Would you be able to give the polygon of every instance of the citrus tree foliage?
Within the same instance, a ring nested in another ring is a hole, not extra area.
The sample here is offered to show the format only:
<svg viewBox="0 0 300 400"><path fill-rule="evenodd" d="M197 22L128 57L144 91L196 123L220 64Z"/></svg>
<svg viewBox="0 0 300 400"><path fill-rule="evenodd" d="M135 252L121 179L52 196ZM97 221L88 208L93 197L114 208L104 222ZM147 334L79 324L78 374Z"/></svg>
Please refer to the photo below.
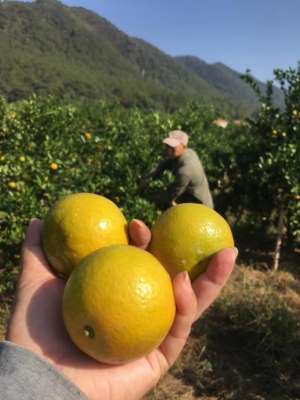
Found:
<svg viewBox="0 0 300 400"><path fill-rule="evenodd" d="M253 205L249 204L247 206L271 215L272 211L283 209L287 220L288 233L291 237L299 234L300 228L300 115L300 63L297 70L289 68L285 71L278 69L274 71L275 81L280 87L284 95L285 105L283 109L274 106L272 99L273 82L268 82L268 89L266 94L262 94L249 73L245 77L256 92L261 102L261 109L257 116L249 121L252 140L252 151L249 157L248 172L245 176L245 182L254 194L248 197L248 201L253 201Z"/></svg>
<svg viewBox="0 0 300 400"><path fill-rule="evenodd" d="M2 288L9 289L14 281L12 275L19 260L20 244L24 236L26 226L32 217L44 217L49 208L59 197L76 192L94 192L108 197L122 207L127 218L141 218L151 226L162 209L162 195L171 178L167 173L161 180L152 182L146 191L141 190L142 179L160 160L164 151L162 140L170 129L186 129L191 134L191 143L198 151L206 168L212 188L218 189L222 184L225 172L223 163L226 158L233 159L232 150L227 144L227 136L232 135L231 131L213 127L212 122L216 117L216 112L212 107L192 105L173 114L161 112L146 112L136 108L127 109L115 104L101 103L77 106L60 102L57 98L49 97L43 100L32 97L26 100L11 104L0 99L0 223L1 227L0 242L0 264Z"/></svg>
<svg viewBox="0 0 300 400"><path fill-rule="evenodd" d="M8 293L13 289L19 261L20 247L29 220L33 217L43 218L51 205L60 197L75 192L92 192L107 196L122 208L128 219L139 218L151 225L164 208L163 194L172 177L166 173L161 180L151 182L147 190L141 190L145 175L156 166L163 155L162 139L173 129L183 129L189 133L191 145L198 153L204 165L213 194L217 210L223 214L229 214L237 219L241 213L257 219L259 229L262 222L261 210L267 211L275 205L281 189L294 196L288 196L291 219L295 227L299 217L298 203L292 198L300 193L295 182L294 157L299 156L299 146L289 138L298 132L287 128L283 121L286 114L276 109L281 125L271 126L273 107L267 104L256 122L251 122L251 127L230 125L225 129L215 126L212 122L221 115L212 106L192 104L173 113L146 111L133 107L128 109L116 104L101 102L90 104L67 104L54 97L42 99L34 97L15 103L8 103L0 97L0 294ZM272 188L277 188L273 181L284 180L286 186L280 186L272 195ZM283 167L275 173L275 166L281 162L286 166L286 177ZM281 133L275 139L273 129ZM288 150L290 163L284 156ZM291 121L299 121L294 115Z"/></svg>

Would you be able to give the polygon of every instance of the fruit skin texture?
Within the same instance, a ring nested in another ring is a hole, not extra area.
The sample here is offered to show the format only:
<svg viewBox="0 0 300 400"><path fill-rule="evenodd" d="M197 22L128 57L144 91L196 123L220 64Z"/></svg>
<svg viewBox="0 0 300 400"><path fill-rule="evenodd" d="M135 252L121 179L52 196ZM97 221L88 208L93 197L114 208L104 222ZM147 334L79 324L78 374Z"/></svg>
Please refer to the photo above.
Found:
<svg viewBox="0 0 300 400"><path fill-rule="evenodd" d="M162 264L173 278L180 271L187 270L192 280L205 271L211 256L221 249L234 246L234 239L230 227L227 222L222 216L212 209L201 204L189 203L185 203L172 207L162 214L152 229L152 239L149 250Z"/></svg>
<svg viewBox="0 0 300 400"><path fill-rule="evenodd" d="M86 257L72 273L64 290L63 305L63 315L66 328L73 342L84 352L100 362L112 364L120 364L147 355L161 343L170 329L175 315L175 302L171 280L168 274L161 264L150 253L132 246L114 245L99 250Z"/></svg>
<svg viewBox="0 0 300 400"><path fill-rule="evenodd" d="M46 217L43 225L42 238L43 247L48 260L52 267L61 275L68 276L77 264L86 256L92 252L104 246L115 244L128 244L127 226L127 222L121 210L111 201L105 197L90 193L75 193L57 201L51 209Z"/></svg>

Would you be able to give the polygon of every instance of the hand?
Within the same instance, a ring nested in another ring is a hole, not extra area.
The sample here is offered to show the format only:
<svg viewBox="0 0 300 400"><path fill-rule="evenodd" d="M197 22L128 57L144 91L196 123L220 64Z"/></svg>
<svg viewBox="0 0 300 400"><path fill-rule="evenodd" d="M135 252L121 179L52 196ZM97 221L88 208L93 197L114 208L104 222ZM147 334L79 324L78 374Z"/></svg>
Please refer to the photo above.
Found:
<svg viewBox="0 0 300 400"><path fill-rule="evenodd" d="M66 332L63 323L61 310L62 298L65 282L53 274L44 256L40 243L42 221L35 219L29 225L22 251L22 270L17 290L15 308L12 315L7 334L7 339L36 353L50 362L76 385L92 400L127 400L140 399L150 390L154 387L162 376L177 359L185 344L189 335L192 324L212 303L218 295L228 279L233 269L237 253L234 249L225 249L218 253L212 260L206 273L195 280L192 287L187 273L181 273L176 276L173 283L177 309L175 320L168 335L160 347L145 357L121 366L109 366L95 361L84 354L73 345ZM133 220L129 227L132 243L142 248L146 248L152 235L149 230L141 221Z"/></svg>
<svg viewBox="0 0 300 400"><path fill-rule="evenodd" d="M177 204L178 203L174 200L171 201L171 206L176 206Z"/></svg>

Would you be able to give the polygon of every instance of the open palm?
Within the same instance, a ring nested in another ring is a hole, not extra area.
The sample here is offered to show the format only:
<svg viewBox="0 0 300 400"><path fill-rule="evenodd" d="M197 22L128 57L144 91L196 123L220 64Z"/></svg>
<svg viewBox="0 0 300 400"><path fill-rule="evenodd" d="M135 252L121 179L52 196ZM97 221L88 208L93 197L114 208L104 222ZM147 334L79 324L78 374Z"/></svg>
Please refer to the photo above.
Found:
<svg viewBox="0 0 300 400"><path fill-rule="evenodd" d="M69 338L63 324L61 304L65 282L53 274L44 256L40 242L42 221L35 219L31 223L28 229L22 252L22 270L17 291L15 308L8 328L7 339L34 352L50 361L57 369L67 377L91 399L96 400L123 400L139 399L157 384L160 378L177 359L187 340L193 323L213 302L228 279L233 269L237 253L235 249L226 249L219 252L212 260L206 273L194 281L193 287L186 273L181 273L176 276L173 283L177 309L175 320L168 335L160 347L147 356L124 365L114 366L99 363L84 354L74 346ZM132 244L146 249L151 237L149 229L140 221L135 220L130 223L130 233Z"/></svg>

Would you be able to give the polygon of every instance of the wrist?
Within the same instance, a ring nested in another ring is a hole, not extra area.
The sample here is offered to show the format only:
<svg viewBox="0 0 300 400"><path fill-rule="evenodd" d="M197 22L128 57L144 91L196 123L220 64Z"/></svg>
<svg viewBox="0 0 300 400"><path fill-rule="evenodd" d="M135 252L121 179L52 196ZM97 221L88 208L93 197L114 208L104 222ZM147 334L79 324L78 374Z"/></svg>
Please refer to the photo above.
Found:
<svg viewBox="0 0 300 400"><path fill-rule="evenodd" d="M50 398L54 400L65 398L72 400L87 400L86 396L81 392L79 388L75 385L66 377L54 367L44 358L27 349L9 341L4 341L0 343L0 367L1 371L0 378L1 395L4 394L4 398Z"/></svg>

